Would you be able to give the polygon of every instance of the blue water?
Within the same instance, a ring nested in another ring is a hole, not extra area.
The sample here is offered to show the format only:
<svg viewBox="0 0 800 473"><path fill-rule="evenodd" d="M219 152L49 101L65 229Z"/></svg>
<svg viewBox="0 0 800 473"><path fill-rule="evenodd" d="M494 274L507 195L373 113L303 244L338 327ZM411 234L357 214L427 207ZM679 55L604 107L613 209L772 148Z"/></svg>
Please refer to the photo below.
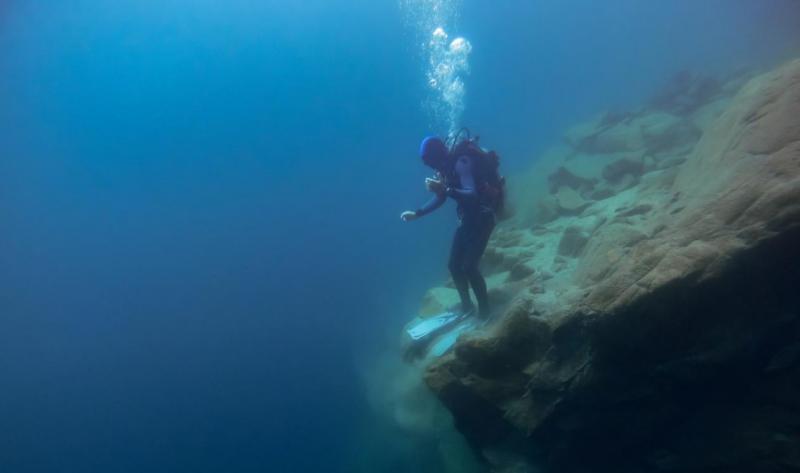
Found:
<svg viewBox="0 0 800 473"><path fill-rule="evenodd" d="M357 440L370 420L358 361L395 342L397 329L416 309L425 288L444 278L452 208L422 222L401 224L399 211L418 206L426 197L420 181L426 174L415 155L419 139L427 133L447 131L422 105L430 96L415 25L396 1L88 0L38 2L5 0L0 11L0 472L279 472L345 471L360 453ZM463 1L448 31L468 38L472 45L462 120L502 153L507 174L522 170L569 125L601 110L635 106L673 73L686 68L721 74L745 66L767 66L800 53L800 5L796 0L546 1Z"/></svg>

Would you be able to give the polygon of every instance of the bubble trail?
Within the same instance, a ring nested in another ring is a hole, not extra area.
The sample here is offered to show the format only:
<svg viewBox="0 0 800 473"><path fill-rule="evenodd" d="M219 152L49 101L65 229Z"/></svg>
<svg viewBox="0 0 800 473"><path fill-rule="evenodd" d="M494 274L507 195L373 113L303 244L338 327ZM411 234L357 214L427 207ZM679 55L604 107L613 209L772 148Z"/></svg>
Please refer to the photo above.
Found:
<svg viewBox="0 0 800 473"><path fill-rule="evenodd" d="M463 79L469 72L469 56L472 50L472 44L466 39L460 36L450 40L447 30L456 23L460 0L401 0L401 5L407 16L407 20L416 30L417 35L421 40L421 48L427 63L425 74L430 94L425 104L426 109L434 122L434 126L452 137L460 127L460 121L465 109L466 86Z"/></svg>

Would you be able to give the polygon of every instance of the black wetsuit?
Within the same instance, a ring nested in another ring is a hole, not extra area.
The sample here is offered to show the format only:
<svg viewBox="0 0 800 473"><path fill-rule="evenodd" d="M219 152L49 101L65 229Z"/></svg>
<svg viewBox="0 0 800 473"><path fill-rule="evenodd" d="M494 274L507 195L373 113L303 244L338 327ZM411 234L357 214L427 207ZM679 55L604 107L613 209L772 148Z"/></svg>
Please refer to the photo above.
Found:
<svg viewBox="0 0 800 473"><path fill-rule="evenodd" d="M438 194L416 212L417 216L422 216L436 210L446 201L447 197L453 198L458 204L457 210L460 222L453 239L448 266L455 286L459 294L463 311L468 311L474 307L469 294L470 284L475 293L481 316L489 316L489 304L486 283L479 269L479 263L495 225L495 214L491 205L484 201L481 197L473 170L475 168L472 157L464 155L457 158L450 171L441 174L446 188L446 193Z"/></svg>

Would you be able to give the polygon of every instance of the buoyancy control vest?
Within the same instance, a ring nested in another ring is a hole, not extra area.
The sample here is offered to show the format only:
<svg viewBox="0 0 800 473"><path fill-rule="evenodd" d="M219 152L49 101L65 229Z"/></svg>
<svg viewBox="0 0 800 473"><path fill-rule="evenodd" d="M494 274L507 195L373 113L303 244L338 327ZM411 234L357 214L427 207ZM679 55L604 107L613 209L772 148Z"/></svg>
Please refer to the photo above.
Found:
<svg viewBox="0 0 800 473"><path fill-rule="evenodd" d="M473 166L473 176L481 204L491 209L498 215L502 215L505 205L506 192L505 185L505 179L499 172L500 157L495 151L483 149L479 144L479 137L471 138L466 130L467 137L457 142L463 131L455 136L454 143L450 149L450 154L452 163L461 156L468 156L472 158Z"/></svg>

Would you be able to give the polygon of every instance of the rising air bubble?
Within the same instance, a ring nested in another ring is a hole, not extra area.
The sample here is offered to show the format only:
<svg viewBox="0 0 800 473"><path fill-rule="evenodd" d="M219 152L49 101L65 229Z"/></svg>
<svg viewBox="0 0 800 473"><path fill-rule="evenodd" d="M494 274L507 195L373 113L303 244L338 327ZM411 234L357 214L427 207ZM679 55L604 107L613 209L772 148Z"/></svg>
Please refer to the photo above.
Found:
<svg viewBox="0 0 800 473"><path fill-rule="evenodd" d="M464 38L460 37L453 40L450 45L450 53L458 55L468 55L471 51L471 44Z"/></svg>
<svg viewBox="0 0 800 473"><path fill-rule="evenodd" d="M468 58L473 46L464 37L458 37L448 44L446 40L448 36L442 27L438 27L432 32L428 50L429 58L429 68L427 74L429 86L438 94L430 103L434 116L439 120L446 122L448 134L452 135L459 127L459 121L464 109L465 88L462 76L469 72Z"/></svg>
<svg viewBox="0 0 800 473"><path fill-rule="evenodd" d="M464 102L466 91L463 78L469 71L469 56L473 48L467 38L457 37L450 42L447 28L455 22L461 0L400 0L409 21L415 25L422 41L422 48L427 60L426 79L431 95L426 104L438 128L452 136L460 127L460 120L465 107Z"/></svg>

